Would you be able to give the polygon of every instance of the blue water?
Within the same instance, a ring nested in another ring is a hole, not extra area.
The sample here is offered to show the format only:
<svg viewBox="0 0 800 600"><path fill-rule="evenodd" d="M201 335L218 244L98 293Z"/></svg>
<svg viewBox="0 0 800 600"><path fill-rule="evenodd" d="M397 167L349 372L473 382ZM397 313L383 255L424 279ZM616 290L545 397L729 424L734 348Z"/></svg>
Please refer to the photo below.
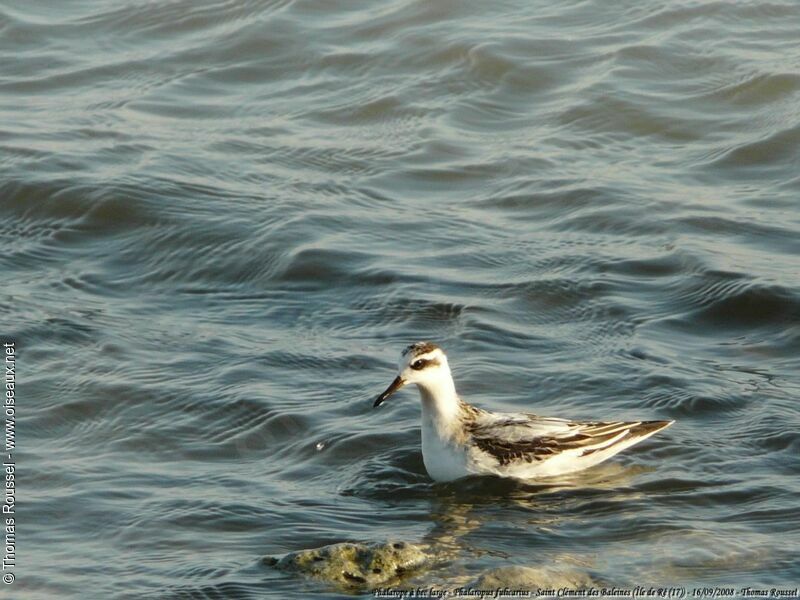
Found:
<svg viewBox="0 0 800 600"><path fill-rule="evenodd" d="M800 10L795 2L615 2L295 1L0 2L0 333L18 342L18 565L8 598L198 598L331 597L347 593L329 584L270 568L262 558L343 541L431 541L441 554L440 563L409 578L407 585L451 587L505 566L568 567L606 585L797 587L800 522L800 212ZM410 389L376 412L371 401L392 380L399 350L418 339L433 339L447 350L460 394L480 407L581 419L676 419L676 425L566 486L486 480L433 484L419 455L419 403Z"/></svg>

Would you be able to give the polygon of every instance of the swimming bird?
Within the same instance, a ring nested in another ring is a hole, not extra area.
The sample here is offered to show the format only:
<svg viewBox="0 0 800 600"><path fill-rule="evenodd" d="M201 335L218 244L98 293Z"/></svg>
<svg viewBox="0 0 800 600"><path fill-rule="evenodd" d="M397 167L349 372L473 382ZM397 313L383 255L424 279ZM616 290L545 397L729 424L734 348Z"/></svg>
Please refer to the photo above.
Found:
<svg viewBox="0 0 800 600"><path fill-rule="evenodd" d="M376 408L391 395L406 385L415 384L419 390L422 407L422 450L425 467L431 478L437 481L449 481L471 475L493 475L523 479L534 479L571 473L594 466L671 425L675 421L574 421L558 418L543 417L526 413L494 413L473 406L463 401L457 394L446 355L440 347L430 342L417 342L403 349L399 362L399 374L389 386L373 403Z"/></svg>

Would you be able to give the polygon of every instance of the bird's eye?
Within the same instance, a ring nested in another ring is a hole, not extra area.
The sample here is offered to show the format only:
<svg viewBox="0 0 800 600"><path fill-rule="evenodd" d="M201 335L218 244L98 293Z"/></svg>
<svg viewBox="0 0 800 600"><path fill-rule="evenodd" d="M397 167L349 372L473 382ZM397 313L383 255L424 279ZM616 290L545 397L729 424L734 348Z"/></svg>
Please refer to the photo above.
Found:
<svg viewBox="0 0 800 600"><path fill-rule="evenodd" d="M425 365L425 361L421 359L412 363L411 367L416 370L421 370Z"/></svg>

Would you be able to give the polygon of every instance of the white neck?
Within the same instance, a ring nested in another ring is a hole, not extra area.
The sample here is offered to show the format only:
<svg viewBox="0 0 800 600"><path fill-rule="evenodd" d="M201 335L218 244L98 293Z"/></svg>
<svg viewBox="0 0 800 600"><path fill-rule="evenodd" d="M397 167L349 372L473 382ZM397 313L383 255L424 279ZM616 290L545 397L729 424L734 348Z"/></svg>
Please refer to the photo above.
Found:
<svg viewBox="0 0 800 600"><path fill-rule="evenodd" d="M427 421L443 434L450 424L455 422L460 410L459 400L450 371L446 369L441 376L434 380L417 383L422 403L422 415L423 421Z"/></svg>

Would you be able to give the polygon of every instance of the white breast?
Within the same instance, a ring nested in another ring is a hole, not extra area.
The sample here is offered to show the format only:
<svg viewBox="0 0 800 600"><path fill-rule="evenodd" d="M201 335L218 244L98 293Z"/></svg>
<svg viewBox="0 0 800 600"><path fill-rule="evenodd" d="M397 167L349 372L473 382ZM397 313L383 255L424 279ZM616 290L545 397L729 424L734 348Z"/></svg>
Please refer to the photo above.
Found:
<svg viewBox="0 0 800 600"><path fill-rule="evenodd" d="M450 481L470 474L466 466L466 456L464 450L453 443L442 439L438 433L433 422L428 419L423 419L422 426L422 446L423 460L427 471L431 478L437 481Z"/></svg>

